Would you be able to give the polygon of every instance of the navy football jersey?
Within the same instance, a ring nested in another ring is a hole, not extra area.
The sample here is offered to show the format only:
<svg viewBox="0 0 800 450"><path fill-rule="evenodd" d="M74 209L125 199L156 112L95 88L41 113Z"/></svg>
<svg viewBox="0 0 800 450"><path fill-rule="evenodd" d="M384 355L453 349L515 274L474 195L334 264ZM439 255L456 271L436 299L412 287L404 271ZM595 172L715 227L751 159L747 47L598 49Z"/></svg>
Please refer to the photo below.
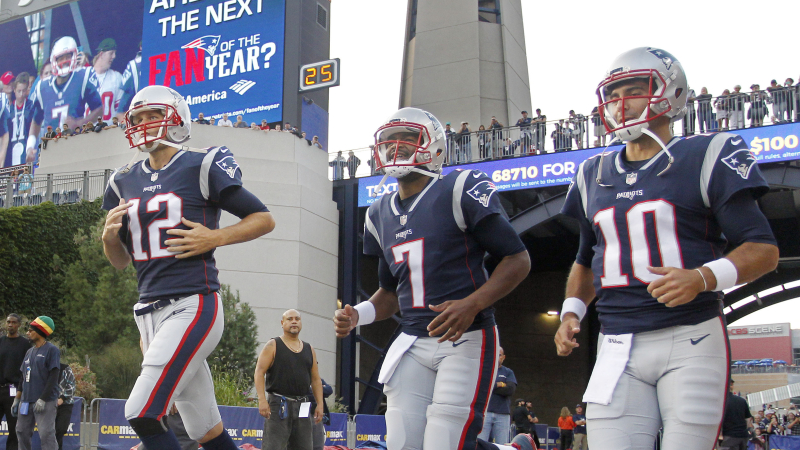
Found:
<svg viewBox="0 0 800 450"><path fill-rule="evenodd" d="M417 336L428 336L427 326L438 314L427 307L451 300L460 300L473 293L489 279L483 263L486 252L470 233L482 218L492 214L505 214L498 198L494 194L497 188L484 173L479 171L455 171L440 179L432 179L422 192L401 202L398 193L382 196L371 205L365 218L364 253L384 258L398 284L396 290L402 316L401 324L405 333ZM487 308L479 313L469 331L495 326L493 308Z"/></svg>
<svg viewBox="0 0 800 450"><path fill-rule="evenodd" d="M242 186L241 171L230 150L225 147L214 147L205 154L180 151L160 170L150 169L149 158L135 164L128 173L116 170L110 178L104 197L103 209L109 210L119 205L120 198L134 202L123 219L123 225L119 232L120 237L127 248L137 272L141 301L201 293L208 294L219 289L218 272L215 266L214 251L185 259L176 259L164 241L173 238L181 238L165 233L170 229L188 229L181 221L181 217L203 225L210 229L218 229L221 210L218 203L222 191L231 186Z"/></svg>
<svg viewBox="0 0 800 450"><path fill-rule="evenodd" d="M18 107L15 102L10 102L10 112L4 112L2 118L3 128L7 130L9 134L9 140L6 155L5 166L25 164L26 160L27 140L34 114L34 107L32 101L27 99L22 107Z"/></svg>
<svg viewBox="0 0 800 450"><path fill-rule="evenodd" d="M133 98L138 91L139 79L141 75L141 57L140 54L137 58L130 61L122 75L121 95L118 102L117 109L118 113L123 113L127 111Z"/></svg>
<svg viewBox="0 0 800 450"><path fill-rule="evenodd" d="M748 147L739 136L728 133L699 135L684 139L674 138L667 146L675 161L663 175L657 176L668 166L668 158L664 149L637 169L624 159L623 151L606 152L601 170L601 187L597 181L600 154L581 163L567 195L562 213L590 224L596 238L591 266L594 276L594 287L598 297L597 310L605 334L621 334L655 330L672 326L697 324L721 314L721 292L703 292L691 302L670 309L647 293L647 285L661 276L648 272L647 266L692 269L723 256L727 244L715 214L734 194L743 190L750 190L756 198L767 192L768 188Z"/></svg>
<svg viewBox="0 0 800 450"><path fill-rule="evenodd" d="M84 67L74 71L63 85L57 84L58 77L54 76L39 83L36 87L35 114L34 119L37 123L42 125L42 130L46 130L47 126L52 126L54 130L59 127L63 130L67 117L78 118L83 118L87 107L90 111L102 106L100 95L97 89L97 81L92 72Z"/></svg>

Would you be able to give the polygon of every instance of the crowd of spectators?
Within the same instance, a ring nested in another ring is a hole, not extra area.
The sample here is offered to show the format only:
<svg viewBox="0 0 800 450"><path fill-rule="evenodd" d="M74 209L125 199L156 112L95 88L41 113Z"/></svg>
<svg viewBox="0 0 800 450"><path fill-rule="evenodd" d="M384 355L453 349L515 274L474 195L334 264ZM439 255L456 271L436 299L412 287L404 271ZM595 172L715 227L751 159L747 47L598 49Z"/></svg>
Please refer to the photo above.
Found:
<svg viewBox="0 0 800 450"><path fill-rule="evenodd" d="M800 435L800 415L797 410L797 406L793 404L787 409L779 411L770 404L768 405L763 405L753 418L752 423L753 427L750 431L752 437L750 440L754 445L756 449L762 448L763 449L769 448L769 437L775 435Z"/></svg>
<svg viewBox="0 0 800 450"><path fill-rule="evenodd" d="M281 124L276 124L272 129L265 119L262 120L260 125L255 122L248 123L244 121L242 115L236 115L236 122L232 122L227 113L223 113L221 118L215 121L213 117L209 119L205 118L204 113L200 112L194 123L202 125L208 125L224 127L239 128L243 128L255 131L268 132L288 132L306 141L308 145L324 150L318 136L314 136L308 140L307 133L293 126L287 121L282 128Z"/></svg>

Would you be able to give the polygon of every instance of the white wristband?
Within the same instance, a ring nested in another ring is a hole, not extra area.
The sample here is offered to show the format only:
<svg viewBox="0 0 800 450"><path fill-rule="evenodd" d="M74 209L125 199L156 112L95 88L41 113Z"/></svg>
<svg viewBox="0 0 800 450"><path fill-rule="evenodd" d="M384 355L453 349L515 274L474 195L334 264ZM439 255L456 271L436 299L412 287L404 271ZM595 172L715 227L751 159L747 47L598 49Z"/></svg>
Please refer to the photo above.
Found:
<svg viewBox="0 0 800 450"><path fill-rule="evenodd" d="M571 312L577 315L579 321L582 320L586 313L586 304L581 300L575 297L571 297L566 299L563 303L560 316L562 322L563 322L565 313Z"/></svg>
<svg viewBox="0 0 800 450"><path fill-rule="evenodd" d="M26 149L29 148L36 148L36 143L37 139L36 136L28 136L26 143Z"/></svg>
<svg viewBox="0 0 800 450"><path fill-rule="evenodd" d="M736 266L731 261L726 258L721 258L703 265L710 269L716 278L716 286L714 290L718 292L734 287L736 285L738 277L738 272Z"/></svg>
<svg viewBox="0 0 800 450"><path fill-rule="evenodd" d="M359 312L359 317L357 325L362 326L370 324L374 322L376 317L376 311L374 305L369 301L364 301L355 306L354 309Z"/></svg>

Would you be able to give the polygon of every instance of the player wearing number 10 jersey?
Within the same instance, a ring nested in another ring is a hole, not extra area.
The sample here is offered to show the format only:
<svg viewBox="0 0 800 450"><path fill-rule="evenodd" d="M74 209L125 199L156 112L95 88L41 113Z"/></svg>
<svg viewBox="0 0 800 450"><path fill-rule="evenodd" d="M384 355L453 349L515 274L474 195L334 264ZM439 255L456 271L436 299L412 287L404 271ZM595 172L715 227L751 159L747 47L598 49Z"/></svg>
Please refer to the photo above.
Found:
<svg viewBox="0 0 800 450"><path fill-rule="evenodd" d="M588 304L597 296L597 309L602 327L597 359L584 399L587 403L587 431L594 450L652 449L658 430L663 426L662 450L706 450L714 446L724 410L729 365L724 318L721 311L722 290L753 280L776 268L778 252L769 224L754 200L769 191L752 154L739 136L723 133L682 138L672 137L670 124L684 115L688 88L681 63L669 52L654 48L636 48L617 57L598 89L600 114L607 128L626 144L622 150L599 155L582 162L570 188L562 212L581 222L580 248L567 283L567 297L561 312L562 323L555 338L559 355L567 355L578 345L574 337Z"/></svg>
<svg viewBox="0 0 800 450"><path fill-rule="evenodd" d="M392 115L376 133L375 156L387 175L398 178L398 192L378 199L370 206L365 220L364 253L378 256L380 287L369 301L337 311L334 318L337 335L344 337L356 326L387 318L399 310L402 315L402 332L390 348L379 377L387 396L387 445L390 450L413 449L437 450L497 448L478 439L489 397L496 378L498 343L492 304L510 292L528 273L530 263L526 249L505 216L491 180L480 171L455 171L443 177L439 174L445 154L446 137L439 121L430 113L414 108L404 108ZM490 278L484 268L483 260L487 252L502 259Z"/></svg>
<svg viewBox="0 0 800 450"><path fill-rule="evenodd" d="M274 222L265 205L242 187L241 171L231 151L224 147L214 147L204 150L178 145L190 138L191 117L188 105L176 91L160 85L143 88L134 98L126 115L126 134L131 147L148 153L148 158L114 172L106 190L103 207L109 211L103 234L104 251L111 264L122 270L132 261L138 274L140 299L134 308L144 354L142 369L125 407L126 418L147 448L173 450L181 449L177 440L165 425L166 412L176 402L190 437L209 450L235 450L236 446L224 429L213 393L213 382L205 359L214 350L222 334L224 321L221 301L217 295L219 284L213 254L216 247L252 240L273 230ZM240 223L220 229L219 220L223 209L241 218Z"/></svg>

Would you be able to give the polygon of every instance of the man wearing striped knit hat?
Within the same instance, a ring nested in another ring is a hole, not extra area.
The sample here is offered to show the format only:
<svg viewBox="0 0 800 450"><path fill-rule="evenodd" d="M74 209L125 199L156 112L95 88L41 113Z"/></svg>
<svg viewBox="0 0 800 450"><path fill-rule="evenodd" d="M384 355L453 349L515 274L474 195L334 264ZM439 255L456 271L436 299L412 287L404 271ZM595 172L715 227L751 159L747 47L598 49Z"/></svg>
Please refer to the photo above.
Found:
<svg viewBox="0 0 800 450"><path fill-rule="evenodd" d="M57 410L58 388L58 381L60 362L60 352L58 348L47 340L55 328L53 320L46 316L39 316L29 324L27 336L33 344L26 354L21 367L22 382L17 389L16 396L12 409L12 414L18 417L16 431L19 444L19 450L30 450L34 426L38 424L42 450L57 450L58 447L55 434L55 421Z"/></svg>

